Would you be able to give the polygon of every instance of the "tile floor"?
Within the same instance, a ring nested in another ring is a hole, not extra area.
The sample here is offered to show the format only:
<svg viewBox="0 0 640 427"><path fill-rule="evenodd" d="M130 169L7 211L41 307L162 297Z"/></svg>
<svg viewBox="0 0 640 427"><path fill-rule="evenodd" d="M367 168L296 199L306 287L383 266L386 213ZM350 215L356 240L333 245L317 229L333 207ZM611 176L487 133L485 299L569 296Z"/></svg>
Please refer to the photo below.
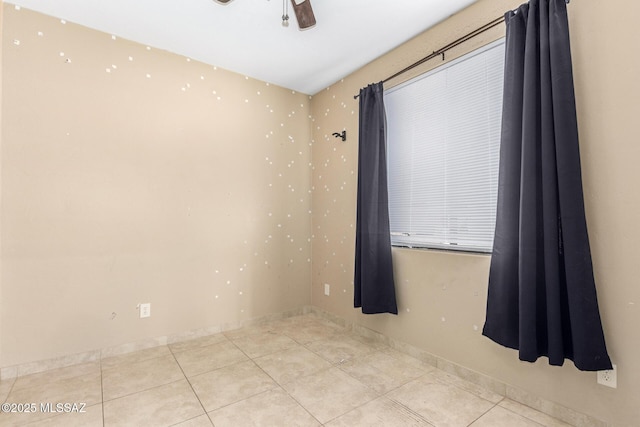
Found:
<svg viewBox="0 0 640 427"><path fill-rule="evenodd" d="M270 322L266 324L105 359L101 361L43 372L0 383L0 400L15 403L36 403L36 413L0 413L0 426L176 426L187 427L214 426L390 426L555 427L567 424L446 373L386 346L354 334L312 314ZM86 403L83 413L57 413L40 411L40 403Z"/></svg>

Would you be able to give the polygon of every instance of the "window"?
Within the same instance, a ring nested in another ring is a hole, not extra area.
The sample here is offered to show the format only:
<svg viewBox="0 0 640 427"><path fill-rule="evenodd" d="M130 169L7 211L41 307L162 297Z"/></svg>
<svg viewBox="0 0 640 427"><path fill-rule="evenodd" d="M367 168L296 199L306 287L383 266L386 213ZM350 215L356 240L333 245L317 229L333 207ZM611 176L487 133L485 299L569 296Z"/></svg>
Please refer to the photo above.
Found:
<svg viewBox="0 0 640 427"><path fill-rule="evenodd" d="M481 252L490 252L492 248L496 211L504 65L504 38L385 92L385 104L387 119L388 176L391 240L394 246L437 248Z"/></svg>

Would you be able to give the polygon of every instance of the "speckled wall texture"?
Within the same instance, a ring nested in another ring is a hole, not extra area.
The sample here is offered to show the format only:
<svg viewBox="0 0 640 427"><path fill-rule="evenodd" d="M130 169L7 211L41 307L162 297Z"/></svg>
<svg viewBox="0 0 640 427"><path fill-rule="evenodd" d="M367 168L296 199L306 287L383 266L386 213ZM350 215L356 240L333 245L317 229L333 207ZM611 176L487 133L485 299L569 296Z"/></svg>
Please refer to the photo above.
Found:
<svg viewBox="0 0 640 427"><path fill-rule="evenodd" d="M638 116L640 58L637 54L637 26L633 21L640 11L639 2L582 0L570 1L569 13L586 208L601 312L610 355L618 367L618 389L597 386L595 373L579 372L569 360L563 367L551 367L543 357L535 364L518 361L517 352L499 346L481 335L484 322L490 256L429 250L393 249L399 315L363 315L353 307L353 261L356 211L358 104L353 98L360 88L388 77L404 67L525 2L521 0L480 0L471 6L315 95L312 100L313 128L313 187L313 270L312 297L313 305L390 337L509 385L515 396L520 389L546 401L530 400L526 402L568 419L560 408L568 408L618 426L638 425L640 410L640 290L636 268L640 230L637 226L640 216L639 167L640 150L635 123ZM448 51L445 59L450 60L504 35L504 25ZM441 64L442 60L438 58L385 85L388 89L405 79ZM344 144L326 136L347 129L348 139ZM580 417L571 420L579 425L587 425ZM330 286L330 296L324 295L325 284ZM547 406L548 401L560 406Z"/></svg>
<svg viewBox="0 0 640 427"><path fill-rule="evenodd" d="M2 349L0 365L4 367L94 350L236 322L300 308L310 303L311 239L311 140L309 96L63 21L4 4L2 168L2 295L0 310ZM138 319L137 304L151 302L151 318Z"/></svg>
<svg viewBox="0 0 640 427"><path fill-rule="evenodd" d="M2 47L1 224L2 266L0 292L0 367L63 356L260 317L311 305L509 385L512 395L528 396L528 403L553 413L568 408L618 426L633 426L640 417L640 294L636 269L640 204L637 132L640 56L635 54L639 2L572 0L569 12L586 207L601 312L610 355L618 367L618 389L597 386L595 374L577 371L570 362L561 367L519 362L516 353L482 338L489 256L436 251L393 249L400 315L363 316L353 306L353 266L357 160L358 89L388 76L412 62L524 2L519 0L480 0L468 8L312 97L193 61L5 4ZM503 35L499 27L448 52L447 61ZM150 301L152 318L139 320L136 304ZM436 66L437 59L404 78ZM347 130L345 143L331 134Z"/></svg>

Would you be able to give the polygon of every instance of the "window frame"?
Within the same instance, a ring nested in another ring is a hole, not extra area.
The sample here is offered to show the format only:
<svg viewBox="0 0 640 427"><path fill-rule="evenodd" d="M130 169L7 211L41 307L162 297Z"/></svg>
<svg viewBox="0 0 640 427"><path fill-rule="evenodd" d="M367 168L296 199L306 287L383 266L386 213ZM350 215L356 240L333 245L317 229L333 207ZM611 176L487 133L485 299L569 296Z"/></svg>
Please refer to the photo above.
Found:
<svg viewBox="0 0 640 427"><path fill-rule="evenodd" d="M385 91L386 96L424 79L445 71L472 58L497 48L501 49L502 55L500 66L501 76L499 93L493 95L499 95L500 103L496 140L491 139L495 156L491 158L492 180L492 188L488 192L494 191L490 195L495 201L494 205L497 205L497 193L499 161L500 128L502 112L502 98L504 75L504 60L505 38L503 37L465 54L460 57L439 66ZM460 244L456 241L446 241L442 239L435 240L433 236L412 235L403 231L393 231L393 224L391 228L391 241L393 247L401 247L415 249L430 249L472 253L491 254L495 228L495 210L496 206L492 206L492 225L490 233L485 232L482 244ZM393 156L389 155L389 146L394 143L388 136L387 141L387 168ZM447 225L448 229L439 236L445 236L456 228ZM390 217L392 212L391 197L391 191L389 187L389 203ZM486 244L487 235L491 235L490 242ZM388 173L388 180L391 180L391 173ZM411 160L411 166L416 164ZM409 204L413 202L410 197ZM414 209L409 206L409 210ZM413 228L410 224L409 229Z"/></svg>

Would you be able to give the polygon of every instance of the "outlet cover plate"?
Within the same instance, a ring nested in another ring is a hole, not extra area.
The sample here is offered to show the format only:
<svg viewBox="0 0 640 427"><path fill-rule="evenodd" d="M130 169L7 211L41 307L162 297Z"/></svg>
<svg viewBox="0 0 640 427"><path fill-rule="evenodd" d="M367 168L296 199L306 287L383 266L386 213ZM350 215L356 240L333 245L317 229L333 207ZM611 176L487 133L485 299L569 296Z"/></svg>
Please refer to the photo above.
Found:
<svg viewBox="0 0 640 427"><path fill-rule="evenodd" d="M615 363L612 370L597 371L597 383L605 386L613 388L617 388L617 371Z"/></svg>
<svg viewBox="0 0 640 427"><path fill-rule="evenodd" d="M327 296L331 295L330 294L330 285L328 284L324 284L324 294Z"/></svg>
<svg viewBox="0 0 640 427"><path fill-rule="evenodd" d="M140 318L145 318L150 317L150 303L141 303L139 307L140 311Z"/></svg>

